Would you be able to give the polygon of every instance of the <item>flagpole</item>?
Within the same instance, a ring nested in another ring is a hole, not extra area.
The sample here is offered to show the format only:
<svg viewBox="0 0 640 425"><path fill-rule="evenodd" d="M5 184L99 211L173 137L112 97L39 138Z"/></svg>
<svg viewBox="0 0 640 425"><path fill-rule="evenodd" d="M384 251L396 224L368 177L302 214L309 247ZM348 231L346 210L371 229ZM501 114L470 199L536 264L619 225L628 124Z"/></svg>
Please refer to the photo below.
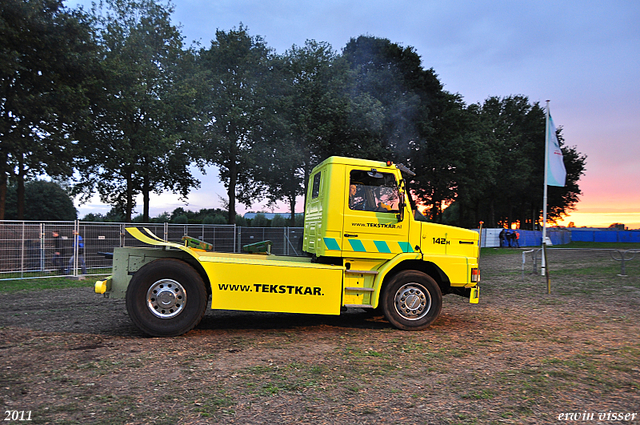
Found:
<svg viewBox="0 0 640 425"><path fill-rule="evenodd" d="M549 106L550 100L546 100L545 125L545 154L544 179L543 202L543 222L542 243L542 247L546 254L546 232L547 210L548 194L547 196L548 182L548 168L549 132ZM546 255L542 255L541 272L542 276L546 276Z"/></svg>

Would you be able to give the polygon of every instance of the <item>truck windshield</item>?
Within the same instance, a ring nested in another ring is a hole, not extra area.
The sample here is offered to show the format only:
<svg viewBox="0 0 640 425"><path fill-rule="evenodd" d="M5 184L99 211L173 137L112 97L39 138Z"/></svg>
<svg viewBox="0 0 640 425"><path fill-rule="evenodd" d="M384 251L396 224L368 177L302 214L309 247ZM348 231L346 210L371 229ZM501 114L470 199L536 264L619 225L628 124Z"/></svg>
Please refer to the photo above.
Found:
<svg viewBox="0 0 640 425"><path fill-rule="evenodd" d="M397 182L394 175L390 173L381 173L374 170L369 171L359 170L352 170L350 174L349 199L349 205L350 209L355 210L396 213L399 213L399 198Z"/></svg>

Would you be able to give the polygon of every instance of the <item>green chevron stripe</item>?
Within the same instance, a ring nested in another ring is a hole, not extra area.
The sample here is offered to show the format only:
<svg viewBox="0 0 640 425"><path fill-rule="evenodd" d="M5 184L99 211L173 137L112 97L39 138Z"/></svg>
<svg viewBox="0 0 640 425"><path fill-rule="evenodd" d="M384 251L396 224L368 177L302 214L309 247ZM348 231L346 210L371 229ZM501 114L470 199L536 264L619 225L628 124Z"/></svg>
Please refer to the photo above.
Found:
<svg viewBox="0 0 640 425"><path fill-rule="evenodd" d="M325 237L324 240L324 242L328 250L340 250L340 247L335 238L331 238Z"/></svg>
<svg viewBox="0 0 640 425"><path fill-rule="evenodd" d="M405 253L409 253L414 252L409 242L398 242L398 246L399 245L401 250Z"/></svg>
<svg viewBox="0 0 640 425"><path fill-rule="evenodd" d="M379 253L391 253L391 251L389 247L385 241L374 241L374 243Z"/></svg>
<svg viewBox="0 0 640 425"><path fill-rule="evenodd" d="M363 244L360 240L354 239L348 239L349 242L354 252L366 252L366 250Z"/></svg>

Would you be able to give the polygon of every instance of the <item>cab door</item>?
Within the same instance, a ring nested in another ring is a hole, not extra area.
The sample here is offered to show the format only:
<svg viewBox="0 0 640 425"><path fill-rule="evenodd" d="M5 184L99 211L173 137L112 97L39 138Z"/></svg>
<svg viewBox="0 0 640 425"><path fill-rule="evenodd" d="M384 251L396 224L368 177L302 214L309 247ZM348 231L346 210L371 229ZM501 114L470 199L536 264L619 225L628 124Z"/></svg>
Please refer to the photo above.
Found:
<svg viewBox="0 0 640 425"><path fill-rule="evenodd" d="M346 199L344 212L342 245L343 257L364 258L391 258L399 253L406 252L414 252L408 241L409 229L409 220L399 221L398 217L401 205L398 184L395 174L370 168L360 167L346 169L346 180L349 184L345 195Z"/></svg>

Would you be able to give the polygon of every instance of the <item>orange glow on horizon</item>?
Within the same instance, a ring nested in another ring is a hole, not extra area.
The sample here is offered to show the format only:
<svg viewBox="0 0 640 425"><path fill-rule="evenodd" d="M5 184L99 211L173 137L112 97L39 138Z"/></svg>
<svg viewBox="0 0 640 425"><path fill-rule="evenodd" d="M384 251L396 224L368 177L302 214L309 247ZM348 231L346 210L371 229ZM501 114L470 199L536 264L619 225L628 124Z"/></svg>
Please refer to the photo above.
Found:
<svg viewBox="0 0 640 425"><path fill-rule="evenodd" d="M581 227L606 228L615 223L619 223L624 224L626 228L633 230L640 229L640 207L637 211L629 210L621 210L589 206L584 206L583 211L577 210L572 212L562 220L558 220L556 224L550 222L546 223L548 227L568 227L570 223L574 223L574 227L578 228ZM419 204L418 209L425 215L427 208ZM519 222L514 222L511 226L512 230L519 228Z"/></svg>
<svg viewBox="0 0 640 425"><path fill-rule="evenodd" d="M640 229L640 212L586 212L574 211L562 220L557 221L557 226L568 226L572 221L576 227L587 227L608 228L611 224L618 223L624 224L629 229Z"/></svg>

